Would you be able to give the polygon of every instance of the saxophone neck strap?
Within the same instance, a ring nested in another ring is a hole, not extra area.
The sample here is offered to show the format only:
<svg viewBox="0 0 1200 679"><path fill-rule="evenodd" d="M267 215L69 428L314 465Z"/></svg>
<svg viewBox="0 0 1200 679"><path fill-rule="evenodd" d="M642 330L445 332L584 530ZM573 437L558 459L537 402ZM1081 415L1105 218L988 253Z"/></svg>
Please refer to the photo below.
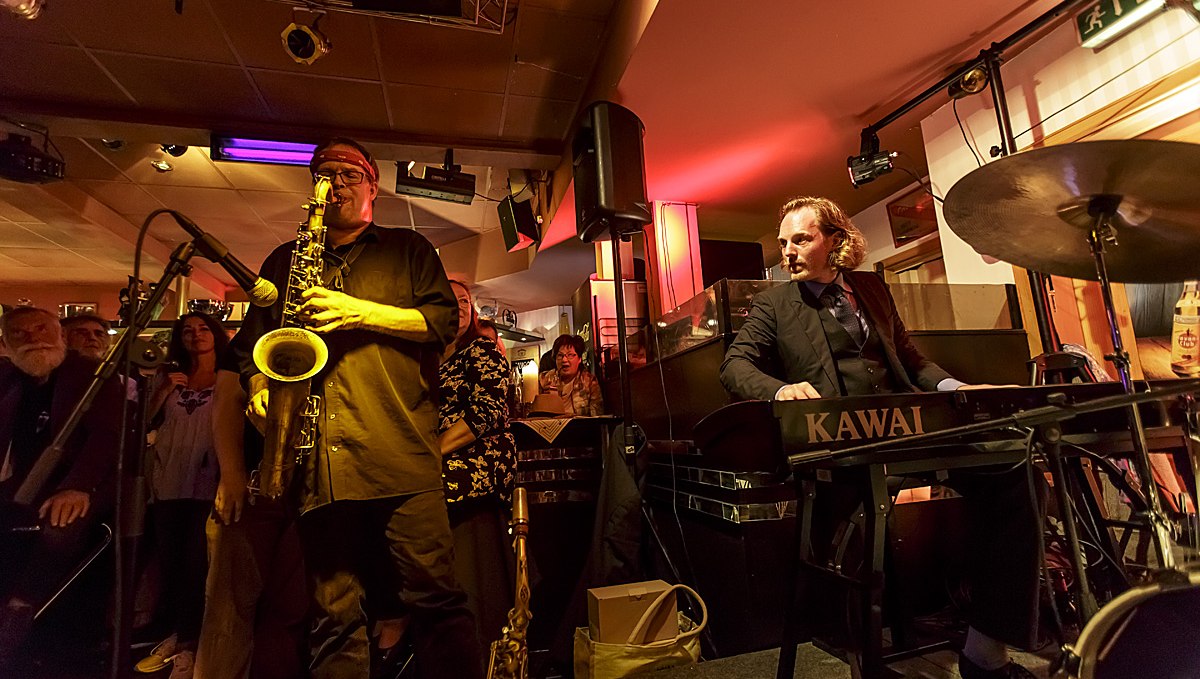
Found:
<svg viewBox="0 0 1200 679"><path fill-rule="evenodd" d="M322 285L328 289L342 291L344 287L344 280L350 273L352 264L361 253L365 245L365 240L360 239L347 254L343 257L331 251L325 251L326 265L322 277Z"/></svg>

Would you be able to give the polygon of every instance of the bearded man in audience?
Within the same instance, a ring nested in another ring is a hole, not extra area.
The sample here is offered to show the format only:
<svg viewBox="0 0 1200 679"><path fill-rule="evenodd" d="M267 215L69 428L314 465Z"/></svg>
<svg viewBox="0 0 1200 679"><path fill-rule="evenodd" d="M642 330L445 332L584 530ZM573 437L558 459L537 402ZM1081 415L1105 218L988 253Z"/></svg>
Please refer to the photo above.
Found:
<svg viewBox="0 0 1200 679"><path fill-rule="evenodd" d="M7 529L24 528L29 540L14 542L10 533L0 544L0 676L6 676L30 630L35 612L46 603L95 542L93 536L97 526L109 517L113 501L113 482L120 427L121 389L114 379L106 383L91 408L59 454L46 450L91 382L97 361L77 354L68 354L58 317L43 309L25 306L0 316L0 346L11 360L0 363L0 501Z"/></svg>

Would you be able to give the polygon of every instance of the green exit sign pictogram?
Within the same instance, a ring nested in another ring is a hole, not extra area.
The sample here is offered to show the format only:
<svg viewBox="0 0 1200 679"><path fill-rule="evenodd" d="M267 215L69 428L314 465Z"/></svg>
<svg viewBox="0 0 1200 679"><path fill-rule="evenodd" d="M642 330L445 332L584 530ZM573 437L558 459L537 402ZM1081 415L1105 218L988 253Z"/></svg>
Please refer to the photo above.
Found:
<svg viewBox="0 0 1200 679"><path fill-rule="evenodd" d="M1076 18L1077 29L1083 46L1088 48L1099 47L1138 24L1154 13L1163 9L1166 0L1100 0L1085 8Z"/></svg>

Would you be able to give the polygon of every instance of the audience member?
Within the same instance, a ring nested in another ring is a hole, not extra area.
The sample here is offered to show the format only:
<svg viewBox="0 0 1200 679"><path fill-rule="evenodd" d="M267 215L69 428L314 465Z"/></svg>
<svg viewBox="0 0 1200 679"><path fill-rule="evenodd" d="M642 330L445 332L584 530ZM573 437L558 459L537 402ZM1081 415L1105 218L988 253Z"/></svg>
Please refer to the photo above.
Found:
<svg viewBox="0 0 1200 679"><path fill-rule="evenodd" d="M36 614L93 545L96 526L110 518L113 500L115 457L120 433L120 389L114 380L105 384L58 460L41 456L92 381L96 361L77 355L68 355L58 319L52 312L27 306L6 312L0 319L0 343L10 360L0 362L0 451L5 451L0 464L0 502L9 503L7 514L24 514L41 529L27 533L28 541L14 542L8 534L0 543L0 676L11 676Z"/></svg>
<svg viewBox="0 0 1200 679"><path fill-rule="evenodd" d="M205 550L205 523L214 503L219 471L214 449L211 413L218 358L229 344L225 331L217 320L203 313L187 313L174 323L168 351L168 364L178 365L179 370L160 374L150 400L151 415L162 412L162 422L155 437L150 471L151 515L164 585L164 601L173 633L136 666L139 671L154 672L173 664L171 679L191 678L203 614L207 560Z"/></svg>
<svg viewBox="0 0 1200 679"><path fill-rule="evenodd" d="M61 320L67 349L98 361L105 360L112 344L111 323L96 314L78 314ZM130 401L137 401L137 381L122 377L127 397Z"/></svg>
<svg viewBox="0 0 1200 679"><path fill-rule="evenodd" d="M506 527L517 463L515 442L509 430L507 397L510 369L495 341L482 333L467 285L452 279L451 284L459 304L458 334L439 370L439 444L443 457L443 476L451 526L454 536L456 577L468 595L468 604L475 616L481 641L485 643L498 638L512 603L511 549Z"/></svg>
<svg viewBox="0 0 1200 679"><path fill-rule="evenodd" d="M593 416L603 414L603 402L599 383L591 373L582 367L582 358L586 348L583 341L578 335L559 335L551 348L556 362L556 369L542 372L539 376L539 393L558 394L563 401L565 414L575 416Z"/></svg>

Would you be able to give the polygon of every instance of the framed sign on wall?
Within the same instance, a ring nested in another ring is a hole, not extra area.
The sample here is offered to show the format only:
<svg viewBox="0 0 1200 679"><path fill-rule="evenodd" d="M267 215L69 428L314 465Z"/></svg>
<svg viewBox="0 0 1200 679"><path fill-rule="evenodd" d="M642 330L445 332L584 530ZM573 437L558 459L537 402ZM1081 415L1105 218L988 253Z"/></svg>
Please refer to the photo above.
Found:
<svg viewBox="0 0 1200 679"><path fill-rule="evenodd" d="M887 204L887 213L895 247L900 248L917 240L924 236L937 232L937 223L932 195L919 186Z"/></svg>

